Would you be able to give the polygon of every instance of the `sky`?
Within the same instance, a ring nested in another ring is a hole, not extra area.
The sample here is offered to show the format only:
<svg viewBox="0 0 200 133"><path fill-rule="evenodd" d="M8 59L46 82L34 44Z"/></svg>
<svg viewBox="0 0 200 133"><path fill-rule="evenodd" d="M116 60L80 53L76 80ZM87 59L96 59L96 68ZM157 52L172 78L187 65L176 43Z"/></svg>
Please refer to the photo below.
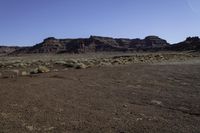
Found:
<svg viewBox="0 0 200 133"><path fill-rule="evenodd" d="M29 46L42 42L42 40L48 37L65 38L83 38L88 37L91 35L115 37L116 38L143 38L149 35L156 35L167 40L168 42L173 43L179 42L185 40L186 37L191 36L200 36L200 0L0 0L0 45L8 45Z"/></svg>

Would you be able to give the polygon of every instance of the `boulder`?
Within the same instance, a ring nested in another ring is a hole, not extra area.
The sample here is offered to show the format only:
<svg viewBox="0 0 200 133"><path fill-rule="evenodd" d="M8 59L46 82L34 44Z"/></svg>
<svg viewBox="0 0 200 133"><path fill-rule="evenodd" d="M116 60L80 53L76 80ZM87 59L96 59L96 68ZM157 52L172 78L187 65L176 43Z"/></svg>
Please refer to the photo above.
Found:
<svg viewBox="0 0 200 133"><path fill-rule="evenodd" d="M45 66L39 66L38 69L38 73L46 73L50 71L49 68L48 68Z"/></svg>
<svg viewBox="0 0 200 133"><path fill-rule="evenodd" d="M33 74L42 73L46 73L50 71L49 68L48 68L45 66L39 66L39 67L31 70L30 73Z"/></svg>
<svg viewBox="0 0 200 133"><path fill-rule="evenodd" d="M88 67L84 64L82 63L77 63L75 67L77 69L84 69Z"/></svg>
<svg viewBox="0 0 200 133"><path fill-rule="evenodd" d="M30 73L26 71L22 71L21 74L22 76L26 76L30 74Z"/></svg>

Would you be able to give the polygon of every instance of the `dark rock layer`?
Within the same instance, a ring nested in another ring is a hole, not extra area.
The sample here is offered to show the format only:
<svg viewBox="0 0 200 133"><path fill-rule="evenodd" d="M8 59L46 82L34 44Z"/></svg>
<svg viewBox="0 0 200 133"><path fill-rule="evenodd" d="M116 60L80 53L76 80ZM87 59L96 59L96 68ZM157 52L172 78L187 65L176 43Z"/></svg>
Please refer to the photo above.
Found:
<svg viewBox="0 0 200 133"><path fill-rule="evenodd" d="M19 47L10 46L12 47L6 46L0 46L0 54L6 54L11 53L19 49Z"/></svg>
<svg viewBox="0 0 200 133"><path fill-rule="evenodd" d="M97 36L90 36L90 38L67 39L57 39L53 37L48 38L46 39L41 43L35 45L31 47L21 47L23 48L15 47L0 47L0 53L22 54L43 53L81 53L92 52L113 51L162 51L186 51L191 50L196 51L200 51L200 41L199 37L188 37L185 41L175 44L170 45L167 41L156 36L147 36L146 38L142 39L137 39L139 38L134 39L118 38L103 37Z"/></svg>
<svg viewBox="0 0 200 133"><path fill-rule="evenodd" d="M196 51L200 51L200 38L198 37L188 37L185 41L175 44L172 45L168 47L168 50L179 51L190 51L188 50Z"/></svg>
<svg viewBox="0 0 200 133"><path fill-rule="evenodd" d="M169 45L166 40L160 38L156 36L149 36L144 39L128 39L104 37L96 36L90 36L90 38L69 39L58 39L51 37L46 39L41 43L29 48L22 48L14 52L14 53L18 54L19 53L80 53L91 52L110 51L129 51L149 49L158 48L163 48Z"/></svg>

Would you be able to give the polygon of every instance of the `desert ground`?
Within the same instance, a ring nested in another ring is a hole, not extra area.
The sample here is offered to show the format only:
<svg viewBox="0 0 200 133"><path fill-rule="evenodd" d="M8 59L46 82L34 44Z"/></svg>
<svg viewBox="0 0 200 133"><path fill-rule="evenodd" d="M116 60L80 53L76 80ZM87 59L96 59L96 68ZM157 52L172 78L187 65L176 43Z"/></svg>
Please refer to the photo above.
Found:
<svg viewBox="0 0 200 133"><path fill-rule="evenodd" d="M130 133L200 133L200 57L198 53L125 53L101 53L103 54L71 55L27 55L15 57L9 56L0 56L0 133L25 133L29 132L38 133Z"/></svg>

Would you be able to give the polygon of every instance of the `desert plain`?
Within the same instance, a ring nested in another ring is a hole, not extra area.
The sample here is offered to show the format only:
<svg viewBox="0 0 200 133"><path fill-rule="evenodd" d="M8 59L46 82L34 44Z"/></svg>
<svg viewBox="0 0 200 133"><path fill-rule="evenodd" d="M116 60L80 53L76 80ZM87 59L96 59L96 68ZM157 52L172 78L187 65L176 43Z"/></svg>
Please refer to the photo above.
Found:
<svg viewBox="0 0 200 133"><path fill-rule="evenodd" d="M74 54L62 54L58 55L46 54L42 54L11 56L0 56L0 133L25 133L30 132L37 133L76 133L80 132L87 133L166 133L200 133L200 54L192 52L168 52L146 53L138 53L104 52L106 53Z"/></svg>

